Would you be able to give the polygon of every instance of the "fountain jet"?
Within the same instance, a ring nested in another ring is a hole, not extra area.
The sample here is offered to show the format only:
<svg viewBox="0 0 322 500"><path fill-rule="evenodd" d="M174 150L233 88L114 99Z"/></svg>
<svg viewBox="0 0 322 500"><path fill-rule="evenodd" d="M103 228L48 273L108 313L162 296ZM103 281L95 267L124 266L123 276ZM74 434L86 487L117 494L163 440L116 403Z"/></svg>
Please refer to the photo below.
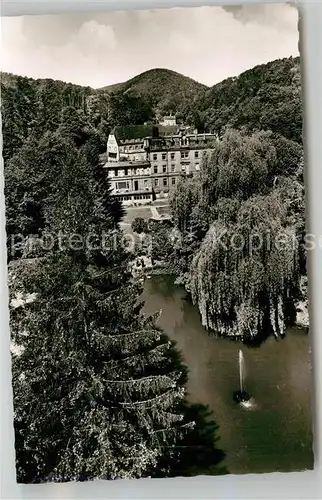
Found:
<svg viewBox="0 0 322 500"><path fill-rule="evenodd" d="M243 392L244 380L244 358L242 350L239 350L239 372L240 386L240 390L241 394Z"/></svg>
<svg viewBox="0 0 322 500"><path fill-rule="evenodd" d="M244 388L245 384L244 377L245 379L245 365L244 356L242 351L240 348L239 353L238 359L239 373L239 380L240 388L239 390L234 392L234 400L238 403L243 403L250 400L250 395L246 392Z"/></svg>

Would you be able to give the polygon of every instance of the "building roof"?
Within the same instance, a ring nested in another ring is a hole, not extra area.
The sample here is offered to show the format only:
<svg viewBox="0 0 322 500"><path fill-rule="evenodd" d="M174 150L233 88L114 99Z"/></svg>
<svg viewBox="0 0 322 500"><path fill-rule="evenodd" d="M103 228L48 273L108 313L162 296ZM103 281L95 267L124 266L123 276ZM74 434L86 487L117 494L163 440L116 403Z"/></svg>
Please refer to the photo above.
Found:
<svg viewBox="0 0 322 500"><path fill-rule="evenodd" d="M155 125L131 125L127 126L116 126L113 132L117 140L122 140L120 141L128 140L143 139L147 137L152 137L157 136L158 132L158 127Z"/></svg>
<svg viewBox="0 0 322 500"><path fill-rule="evenodd" d="M128 144L143 143L144 139L150 139L150 146L151 150L181 148L185 149L194 148L202 149L210 146L210 144L218 139L217 135L212 133L198 133L191 127L187 127L183 129L176 125L167 126L152 124L150 125L140 125L118 126L114 128L113 132L120 145ZM188 139L189 143L185 145L178 144L177 142L183 135ZM104 161L103 156L101 161Z"/></svg>
<svg viewBox="0 0 322 500"><path fill-rule="evenodd" d="M134 141L146 138L155 138L168 136L178 134L178 127L175 125L169 126L171 125L165 126L158 124L151 125L140 125L118 126L114 128L113 132L117 140L122 141Z"/></svg>
<svg viewBox="0 0 322 500"><path fill-rule="evenodd" d="M158 126L159 132L159 137L163 137L172 135L176 135L178 132L178 127L175 125L171 125L166 126L160 125Z"/></svg>
<svg viewBox="0 0 322 500"><path fill-rule="evenodd" d="M125 160L124 161L120 160L121 161L113 161L107 162L104 164L104 168L109 168L113 169L118 168L126 168L130 167L137 168L150 166L150 162L146 160L137 160L133 161Z"/></svg>

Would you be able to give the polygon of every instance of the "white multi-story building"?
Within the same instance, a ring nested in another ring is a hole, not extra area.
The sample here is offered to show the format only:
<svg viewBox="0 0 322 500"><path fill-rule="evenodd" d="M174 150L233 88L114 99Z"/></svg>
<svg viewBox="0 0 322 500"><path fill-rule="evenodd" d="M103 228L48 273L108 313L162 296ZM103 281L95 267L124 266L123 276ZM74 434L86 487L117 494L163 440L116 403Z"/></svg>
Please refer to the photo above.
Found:
<svg viewBox="0 0 322 500"><path fill-rule="evenodd" d="M113 194L118 197L126 204L144 204L158 198L165 198L176 185L180 176L189 176L198 174L205 156L213 147L218 138L216 134L201 134L184 129L180 130L177 126L152 125L146 126L116 127L109 137L107 143L107 161L104 166L108 171L108 176L110 180Z"/></svg>

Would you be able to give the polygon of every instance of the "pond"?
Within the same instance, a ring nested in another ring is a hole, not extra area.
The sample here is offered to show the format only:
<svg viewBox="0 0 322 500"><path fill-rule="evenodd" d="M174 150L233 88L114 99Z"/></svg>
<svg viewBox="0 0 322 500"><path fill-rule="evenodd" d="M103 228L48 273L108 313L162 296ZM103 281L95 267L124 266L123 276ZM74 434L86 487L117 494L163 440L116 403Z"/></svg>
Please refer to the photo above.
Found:
<svg viewBox="0 0 322 500"><path fill-rule="evenodd" d="M154 276L145 282L143 296L145 313L150 314L162 310L158 324L177 345L189 370L187 389L189 402L209 405L213 413L214 419L219 426L220 439L218 445L226 454L225 465L230 473L238 474L280 471L284 472L309 469L313 468L312 435L312 417L310 391L312 385L309 354L309 337L306 331L299 329L288 330L284 338L277 340L272 337L259 347L246 347L237 342L209 335L202 325L197 308L192 305L188 295L182 287L175 285L169 276ZM245 389L251 394L253 403L249 409L234 403L233 394L239 387L238 355L241 348L243 352L245 365Z"/></svg>

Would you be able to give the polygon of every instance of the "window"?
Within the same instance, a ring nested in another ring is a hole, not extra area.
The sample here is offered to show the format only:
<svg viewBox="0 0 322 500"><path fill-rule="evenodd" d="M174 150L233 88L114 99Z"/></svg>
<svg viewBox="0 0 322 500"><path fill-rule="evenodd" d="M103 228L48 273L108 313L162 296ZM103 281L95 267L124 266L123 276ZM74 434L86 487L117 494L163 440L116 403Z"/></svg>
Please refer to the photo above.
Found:
<svg viewBox="0 0 322 500"><path fill-rule="evenodd" d="M157 161L157 154L153 154L153 160L156 161Z"/></svg>
<svg viewBox="0 0 322 500"><path fill-rule="evenodd" d="M176 179L174 176L172 179L172 185L175 185L176 183Z"/></svg>
<svg viewBox="0 0 322 500"><path fill-rule="evenodd" d="M166 173L167 171L167 165L163 165L163 173Z"/></svg>
<svg viewBox="0 0 322 500"><path fill-rule="evenodd" d="M175 153L171 153L171 160L174 160L175 158Z"/></svg>
<svg viewBox="0 0 322 500"><path fill-rule="evenodd" d="M125 169L124 174L126 177L128 174L128 169Z"/></svg>
<svg viewBox="0 0 322 500"><path fill-rule="evenodd" d="M199 171L200 170L200 166L199 163L196 163L195 166L196 171Z"/></svg>
<svg viewBox="0 0 322 500"><path fill-rule="evenodd" d="M116 189L128 189L129 187L129 182L127 181L120 181L116 183Z"/></svg>
<svg viewBox="0 0 322 500"><path fill-rule="evenodd" d="M154 182L155 187L158 187L159 183L159 180L157 179L155 179Z"/></svg>
<svg viewBox="0 0 322 500"><path fill-rule="evenodd" d="M194 153L195 158L199 158L199 151L195 151L195 155Z"/></svg>
<svg viewBox="0 0 322 500"><path fill-rule="evenodd" d="M165 188L168 184L168 182L167 178L164 178L163 181L163 185Z"/></svg>
<svg viewBox="0 0 322 500"><path fill-rule="evenodd" d="M154 173L157 174L158 172L158 168L156 164L154 167Z"/></svg>
<svg viewBox="0 0 322 500"><path fill-rule="evenodd" d="M117 158L117 153L109 152L108 155L109 158Z"/></svg>
<svg viewBox="0 0 322 500"><path fill-rule="evenodd" d="M171 164L171 171L174 172L175 172L175 164Z"/></svg>
<svg viewBox="0 0 322 500"><path fill-rule="evenodd" d="M166 160L166 153L162 153L162 160Z"/></svg>
<svg viewBox="0 0 322 500"><path fill-rule="evenodd" d="M184 159L189 157L189 151L181 151L181 158Z"/></svg>

